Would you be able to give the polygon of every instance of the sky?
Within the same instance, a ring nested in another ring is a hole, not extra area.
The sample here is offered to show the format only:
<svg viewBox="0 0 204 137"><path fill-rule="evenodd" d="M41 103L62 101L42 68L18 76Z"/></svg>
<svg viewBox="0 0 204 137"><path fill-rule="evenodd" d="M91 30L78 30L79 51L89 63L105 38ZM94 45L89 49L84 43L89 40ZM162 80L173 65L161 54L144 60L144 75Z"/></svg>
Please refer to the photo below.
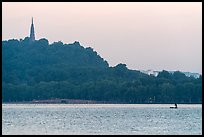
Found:
<svg viewBox="0 0 204 137"><path fill-rule="evenodd" d="M72 43L78 40L83 47L91 47L112 66L122 63L126 64L129 69L140 70L155 70L160 71L162 70L192 72L202 74L202 3L200 2L147 2L75 2L19 2L2 2L2 40L26 38L30 32L31 18L34 18L35 35L36 39L47 38L50 44L57 41L61 41L64 43Z"/></svg>

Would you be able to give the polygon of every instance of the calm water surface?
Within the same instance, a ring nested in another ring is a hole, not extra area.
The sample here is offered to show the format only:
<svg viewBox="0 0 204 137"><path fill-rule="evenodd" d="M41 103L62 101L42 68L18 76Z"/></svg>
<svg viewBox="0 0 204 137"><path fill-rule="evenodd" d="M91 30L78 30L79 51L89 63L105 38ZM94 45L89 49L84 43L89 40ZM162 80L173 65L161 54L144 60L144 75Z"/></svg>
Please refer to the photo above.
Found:
<svg viewBox="0 0 204 137"><path fill-rule="evenodd" d="M200 104L189 105L185 104L178 104L178 109L170 109L171 104L3 104L2 115L2 134L57 134L55 135L70 134L88 134L92 135L97 134L119 135L124 134L129 135L133 134L138 135L142 134L157 135L161 134L164 135L184 135L188 134L195 135L202 135L202 105Z"/></svg>

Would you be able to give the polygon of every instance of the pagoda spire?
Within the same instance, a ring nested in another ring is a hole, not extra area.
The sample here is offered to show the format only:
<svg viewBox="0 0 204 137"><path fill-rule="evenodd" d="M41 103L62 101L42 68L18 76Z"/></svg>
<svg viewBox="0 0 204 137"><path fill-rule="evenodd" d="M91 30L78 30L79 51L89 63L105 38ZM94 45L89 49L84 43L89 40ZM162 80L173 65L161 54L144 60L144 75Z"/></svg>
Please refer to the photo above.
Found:
<svg viewBox="0 0 204 137"><path fill-rule="evenodd" d="M33 16L32 18L32 22L30 30L30 41L33 42L35 41L35 33L34 29Z"/></svg>

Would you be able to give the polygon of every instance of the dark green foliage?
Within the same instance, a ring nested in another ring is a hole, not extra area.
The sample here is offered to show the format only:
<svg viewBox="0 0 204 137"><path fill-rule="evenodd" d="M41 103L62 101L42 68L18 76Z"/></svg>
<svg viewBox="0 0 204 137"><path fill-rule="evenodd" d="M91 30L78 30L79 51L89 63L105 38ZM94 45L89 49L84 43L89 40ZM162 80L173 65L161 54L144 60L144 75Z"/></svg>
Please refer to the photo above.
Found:
<svg viewBox="0 0 204 137"><path fill-rule="evenodd" d="M182 73L178 71L172 74L165 70L159 73L157 77L147 75L135 70L129 70L125 64L119 64L114 67L109 67L108 63L95 52L91 47L85 48L81 46L79 42L75 42L72 44L64 44L60 41L49 44L48 40L43 38L31 44L29 42L29 38L27 37L23 40L10 40L2 42L2 87L3 91L2 93L4 102L23 101L27 101L56 98L67 99L80 99L104 101L109 101L117 103L195 103L202 103L202 75L200 78L196 79L192 77L187 77Z"/></svg>

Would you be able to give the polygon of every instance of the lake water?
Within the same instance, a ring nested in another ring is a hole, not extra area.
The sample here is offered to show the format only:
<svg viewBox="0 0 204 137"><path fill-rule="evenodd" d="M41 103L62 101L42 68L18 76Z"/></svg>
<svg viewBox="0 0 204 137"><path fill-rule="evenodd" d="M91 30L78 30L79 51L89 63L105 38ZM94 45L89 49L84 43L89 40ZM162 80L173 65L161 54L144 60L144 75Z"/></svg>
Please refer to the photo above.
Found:
<svg viewBox="0 0 204 137"><path fill-rule="evenodd" d="M123 135L121 134L129 135L133 134L138 135L185 135L202 135L202 105L200 104L189 105L185 104L178 104L178 109L170 109L169 107L174 105L172 104L2 104L2 134L34 134L34 135L38 134L45 135L45 134L52 135L50 134L61 135L65 134L68 135L81 135L79 134L88 135L104 135Z"/></svg>

